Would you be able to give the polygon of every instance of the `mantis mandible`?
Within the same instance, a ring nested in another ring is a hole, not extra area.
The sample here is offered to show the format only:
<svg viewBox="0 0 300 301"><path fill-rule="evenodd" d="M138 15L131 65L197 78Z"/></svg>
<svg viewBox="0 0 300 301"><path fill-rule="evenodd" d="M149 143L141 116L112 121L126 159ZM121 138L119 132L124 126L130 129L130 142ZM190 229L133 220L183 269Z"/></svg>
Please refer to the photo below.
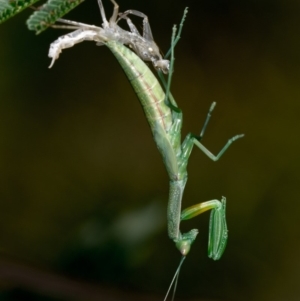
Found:
<svg viewBox="0 0 300 301"><path fill-rule="evenodd" d="M108 47L114 55L123 69L140 101L152 132L153 137L165 165L169 178L170 187L167 213L168 227L168 235L174 242L177 248L184 257L187 255L198 233L198 229L193 229L186 233L181 233L180 228L181 221L192 218L206 211L211 210L209 230L208 256L217 261L225 250L228 234L225 215L226 201L224 197L220 200L215 199L198 204L181 211L182 197L188 177L187 166L190 155L195 145L214 161L217 161L234 141L244 136L237 135L230 139L215 157L200 141L202 138L215 103L211 107L200 135L188 134L181 144L182 113L170 92L170 88L174 61L174 48L179 39L187 10L186 9L177 34L174 26L170 51L171 55L170 65L168 60L163 60L153 39L147 17L142 13L132 10L119 14L120 18L117 21L118 7L115 1L111 0L114 5L114 12L108 23L101 0L98 1L103 22L103 28L62 19L59 21L73 26L64 26L68 28L78 29L72 33L61 37L51 44L49 54L53 59L51 65L58 56L61 50L85 40L93 40ZM152 61L155 68L169 74L167 83L163 81L166 90L166 94L156 78L143 60ZM127 15L134 14L144 18L144 36L140 35ZM131 31L126 31L117 26L117 22L122 18L126 19ZM135 53L123 45L128 45Z"/></svg>

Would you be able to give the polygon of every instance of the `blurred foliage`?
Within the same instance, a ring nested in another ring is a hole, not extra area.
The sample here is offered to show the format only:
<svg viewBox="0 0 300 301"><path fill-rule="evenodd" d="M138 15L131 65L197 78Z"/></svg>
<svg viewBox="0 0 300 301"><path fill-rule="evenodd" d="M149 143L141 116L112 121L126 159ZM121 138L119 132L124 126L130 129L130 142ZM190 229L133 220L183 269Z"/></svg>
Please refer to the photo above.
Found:
<svg viewBox="0 0 300 301"><path fill-rule="evenodd" d="M77 6L85 0L50 0L38 8L33 13L26 22L29 30L36 31L37 34L40 33L55 23L58 19L62 17ZM13 17L22 11L27 8L35 9L32 5L39 0L0 0L0 24L9 19Z"/></svg>
<svg viewBox="0 0 300 301"><path fill-rule="evenodd" d="M168 179L139 103L120 67L108 49L89 43L82 43L64 51L51 70L47 68L50 62L47 56L49 45L66 31L48 30L37 38L23 26L27 16L26 11L0 26L1 45L0 50L0 162L1 174L0 247L2 254L52 272L114 289L154 295L161 301L181 256L167 236L165 215L168 192ZM300 102L300 42L300 3L293 0L253 0L153 1L119 0L120 10L135 9L148 14L155 39L165 53L169 48L172 24L179 22L185 5L190 8L181 39L177 47L174 80L172 91L184 114L183 135L200 130L208 109L214 100L217 104L203 142L215 154L231 136L245 132L245 137L232 146L219 162L213 163L195 148L189 164L189 180L185 193L183 207L207 200L227 196L228 246L221 260L216 263L206 258L208 215L183 223L182 228L200 228L199 236L183 266L178 288L178 296L184 300L298 300L300 295L298 254L300 250L298 213L300 209L299 194L300 145L298 141ZM96 1L86 1L68 15L68 19L99 25L101 21ZM1 277L2 300L19 300L13 294L40 294L32 288L23 288L18 284ZM108 17L113 9L108 0L104 4Z"/></svg>
<svg viewBox="0 0 300 301"><path fill-rule="evenodd" d="M38 0L19 1L14 1L0 0L0 23L1 23L7 20L16 14L20 12L31 5L35 3Z"/></svg>
<svg viewBox="0 0 300 301"><path fill-rule="evenodd" d="M32 14L26 22L29 30L33 30L38 34L45 30L55 23L58 19L62 17L85 0L50 0Z"/></svg>

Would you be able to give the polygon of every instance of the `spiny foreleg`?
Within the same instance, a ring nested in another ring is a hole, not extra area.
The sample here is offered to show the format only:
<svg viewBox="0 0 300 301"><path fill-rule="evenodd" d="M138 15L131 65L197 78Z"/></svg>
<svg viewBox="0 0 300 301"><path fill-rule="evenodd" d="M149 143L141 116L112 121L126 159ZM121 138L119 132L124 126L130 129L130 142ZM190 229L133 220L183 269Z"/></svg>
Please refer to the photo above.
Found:
<svg viewBox="0 0 300 301"><path fill-rule="evenodd" d="M226 247L228 236L228 232L226 220L226 198L222 197L221 201L217 200L212 200L195 205L188 208L182 211L181 216L181 220L185 220L190 219L206 211L211 210L209 226L208 257L216 260L220 259ZM179 246L182 248L183 243L181 241L180 244L177 244L177 248ZM184 241L185 244L184 247L187 248L186 243L188 242ZM193 240L189 242L192 244ZM190 245L187 246L190 247Z"/></svg>
<svg viewBox="0 0 300 301"><path fill-rule="evenodd" d="M228 235L225 212L226 210L226 199L223 197L220 201L215 199L189 207L181 212L182 197L184 190L187 178L182 180L170 181L170 189L167 214L168 218L168 235L174 242L177 248L184 257L189 253L190 249L198 234L198 229L193 229L186 233L180 233L180 225L181 221L193 218L194 217L211 209L209 228L208 257L217 260L222 256L226 246Z"/></svg>

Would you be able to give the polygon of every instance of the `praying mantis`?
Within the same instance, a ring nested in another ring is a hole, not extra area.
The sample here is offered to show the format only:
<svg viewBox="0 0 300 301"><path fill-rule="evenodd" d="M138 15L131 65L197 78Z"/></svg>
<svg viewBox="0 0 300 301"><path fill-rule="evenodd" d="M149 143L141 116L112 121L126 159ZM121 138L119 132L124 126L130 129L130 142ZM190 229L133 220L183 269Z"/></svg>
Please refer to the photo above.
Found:
<svg viewBox="0 0 300 301"><path fill-rule="evenodd" d="M202 130L199 136L189 133L181 144L182 112L177 105L170 91L171 82L174 65L174 49L179 39L187 11L186 9L178 30L174 25L170 50L166 57L171 56L170 61L163 59L153 39L147 16L138 11L130 10L119 14L117 3L113 0L114 10L112 17L107 21L101 0L98 0L103 23L101 27L60 19L59 21L68 25L58 27L77 29L69 34L62 36L51 44L49 54L52 59L51 67L63 49L85 40L97 41L97 45L106 45L114 55L123 69L131 84L142 106L153 136L154 140L161 155L169 177L170 186L167 213L168 235L174 242L177 248L184 257L189 253L191 246L195 240L198 233L198 229L193 229L186 233L181 233L180 228L181 221L190 219L206 211L211 210L209 228L208 256L214 260L218 260L222 255L226 246L228 235L225 212L226 212L226 200L223 196L221 200L215 199L197 204L182 211L181 207L184 190L188 179L187 169L188 161L194 146L196 146L213 161L217 161L234 141L244 136L237 135L230 139L215 157L201 142L205 130L215 103L211 106ZM142 37L127 15L133 14L143 18L143 35ZM155 69L157 69L166 91L164 91L158 81L144 61L151 61ZM129 26L130 31L125 31L116 24L124 18ZM168 74L168 81L164 79L161 72Z"/></svg>

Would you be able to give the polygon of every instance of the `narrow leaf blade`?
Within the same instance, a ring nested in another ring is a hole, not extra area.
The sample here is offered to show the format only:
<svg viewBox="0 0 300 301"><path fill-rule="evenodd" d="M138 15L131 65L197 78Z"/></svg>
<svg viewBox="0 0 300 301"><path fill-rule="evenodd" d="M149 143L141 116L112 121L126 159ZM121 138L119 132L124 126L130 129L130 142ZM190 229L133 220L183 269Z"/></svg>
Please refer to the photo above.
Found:
<svg viewBox="0 0 300 301"><path fill-rule="evenodd" d="M8 19L12 17L18 13L22 11L33 4L39 0L0 0L0 23L2 23Z"/></svg>
<svg viewBox="0 0 300 301"><path fill-rule="evenodd" d="M61 18L71 10L84 1L85 0L50 0L42 6L38 11L34 12L26 22L29 30L32 30L39 34L57 21L57 19Z"/></svg>

